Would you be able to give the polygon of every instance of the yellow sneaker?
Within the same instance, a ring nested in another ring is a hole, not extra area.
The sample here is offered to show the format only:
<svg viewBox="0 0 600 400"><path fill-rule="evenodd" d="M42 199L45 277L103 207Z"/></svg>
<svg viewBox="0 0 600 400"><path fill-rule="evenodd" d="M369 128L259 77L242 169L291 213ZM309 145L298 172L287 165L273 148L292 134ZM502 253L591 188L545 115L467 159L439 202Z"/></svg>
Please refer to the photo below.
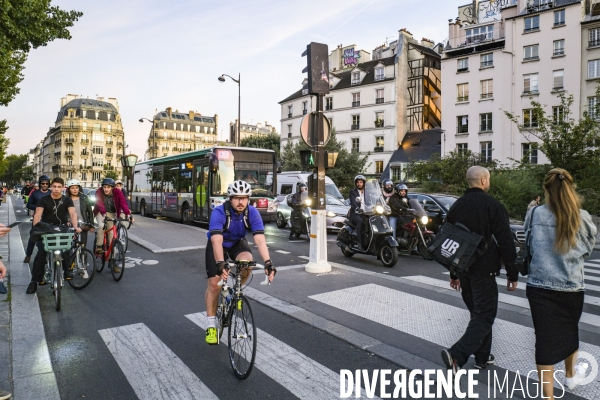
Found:
<svg viewBox="0 0 600 400"><path fill-rule="evenodd" d="M217 329L214 327L208 327L206 331L206 342L209 344L214 345L218 344Z"/></svg>

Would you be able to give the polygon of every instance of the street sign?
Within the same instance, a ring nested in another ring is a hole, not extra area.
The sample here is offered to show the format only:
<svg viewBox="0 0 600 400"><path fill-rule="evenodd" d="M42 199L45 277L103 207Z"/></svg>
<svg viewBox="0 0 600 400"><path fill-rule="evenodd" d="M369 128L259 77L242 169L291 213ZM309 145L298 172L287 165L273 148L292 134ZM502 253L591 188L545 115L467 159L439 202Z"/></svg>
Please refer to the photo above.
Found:
<svg viewBox="0 0 600 400"><path fill-rule="evenodd" d="M320 143L318 139L317 119L318 113L316 112L312 112L305 115L301 123L300 130L301 136L304 142L310 147L324 146L327 144L330 137L331 127L329 121L326 117L321 114L321 118L323 119L323 142Z"/></svg>

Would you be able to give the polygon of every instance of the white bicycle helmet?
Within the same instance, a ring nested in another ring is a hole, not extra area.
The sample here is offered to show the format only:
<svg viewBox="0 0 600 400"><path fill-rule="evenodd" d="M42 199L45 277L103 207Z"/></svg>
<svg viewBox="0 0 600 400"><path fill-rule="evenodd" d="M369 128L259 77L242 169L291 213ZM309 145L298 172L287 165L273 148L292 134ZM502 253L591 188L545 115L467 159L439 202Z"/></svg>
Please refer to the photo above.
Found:
<svg viewBox="0 0 600 400"><path fill-rule="evenodd" d="M230 184L228 188L228 195L229 197L236 196L250 196L252 191L250 184L246 182L241 180L237 180Z"/></svg>
<svg viewBox="0 0 600 400"><path fill-rule="evenodd" d="M67 189L71 186L79 186L81 189L81 184L79 180L75 179L71 179L67 181L66 185Z"/></svg>

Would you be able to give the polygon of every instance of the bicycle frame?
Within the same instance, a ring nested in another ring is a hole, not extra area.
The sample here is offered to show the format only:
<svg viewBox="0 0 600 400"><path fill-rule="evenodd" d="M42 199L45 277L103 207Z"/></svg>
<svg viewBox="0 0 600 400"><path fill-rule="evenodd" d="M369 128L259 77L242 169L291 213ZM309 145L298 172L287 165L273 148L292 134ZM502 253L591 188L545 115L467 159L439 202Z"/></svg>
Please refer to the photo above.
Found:
<svg viewBox="0 0 600 400"><path fill-rule="evenodd" d="M115 218L113 219L105 218L103 222L106 228L107 222L114 222L112 228L104 230L103 241L103 253L102 255L105 262L108 261L113 250L113 241L118 238L118 229L122 224L123 221L128 221L127 219ZM108 235L112 232L112 239L107 245ZM131 221L129 221L129 225L128 230L131 225Z"/></svg>

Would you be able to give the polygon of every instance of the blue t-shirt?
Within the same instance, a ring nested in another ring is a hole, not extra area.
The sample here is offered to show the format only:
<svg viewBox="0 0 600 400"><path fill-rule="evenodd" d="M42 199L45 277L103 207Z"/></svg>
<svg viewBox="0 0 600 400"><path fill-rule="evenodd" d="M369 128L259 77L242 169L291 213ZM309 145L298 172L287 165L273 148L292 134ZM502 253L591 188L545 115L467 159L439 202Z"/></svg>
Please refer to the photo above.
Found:
<svg viewBox="0 0 600 400"><path fill-rule="evenodd" d="M207 236L210 241L211 235L220 234L223 236L223 247L230 248L238 241L246 236L247 229L244 223L244 213L239 214L230 208L231 217L229 229L225 230L227 219L223 204L212 210L209 225L209 231ZM259 211L254 207L248 204L248 216L249 224L252 229L252 234L264 234L264 226Z"/></svg>

